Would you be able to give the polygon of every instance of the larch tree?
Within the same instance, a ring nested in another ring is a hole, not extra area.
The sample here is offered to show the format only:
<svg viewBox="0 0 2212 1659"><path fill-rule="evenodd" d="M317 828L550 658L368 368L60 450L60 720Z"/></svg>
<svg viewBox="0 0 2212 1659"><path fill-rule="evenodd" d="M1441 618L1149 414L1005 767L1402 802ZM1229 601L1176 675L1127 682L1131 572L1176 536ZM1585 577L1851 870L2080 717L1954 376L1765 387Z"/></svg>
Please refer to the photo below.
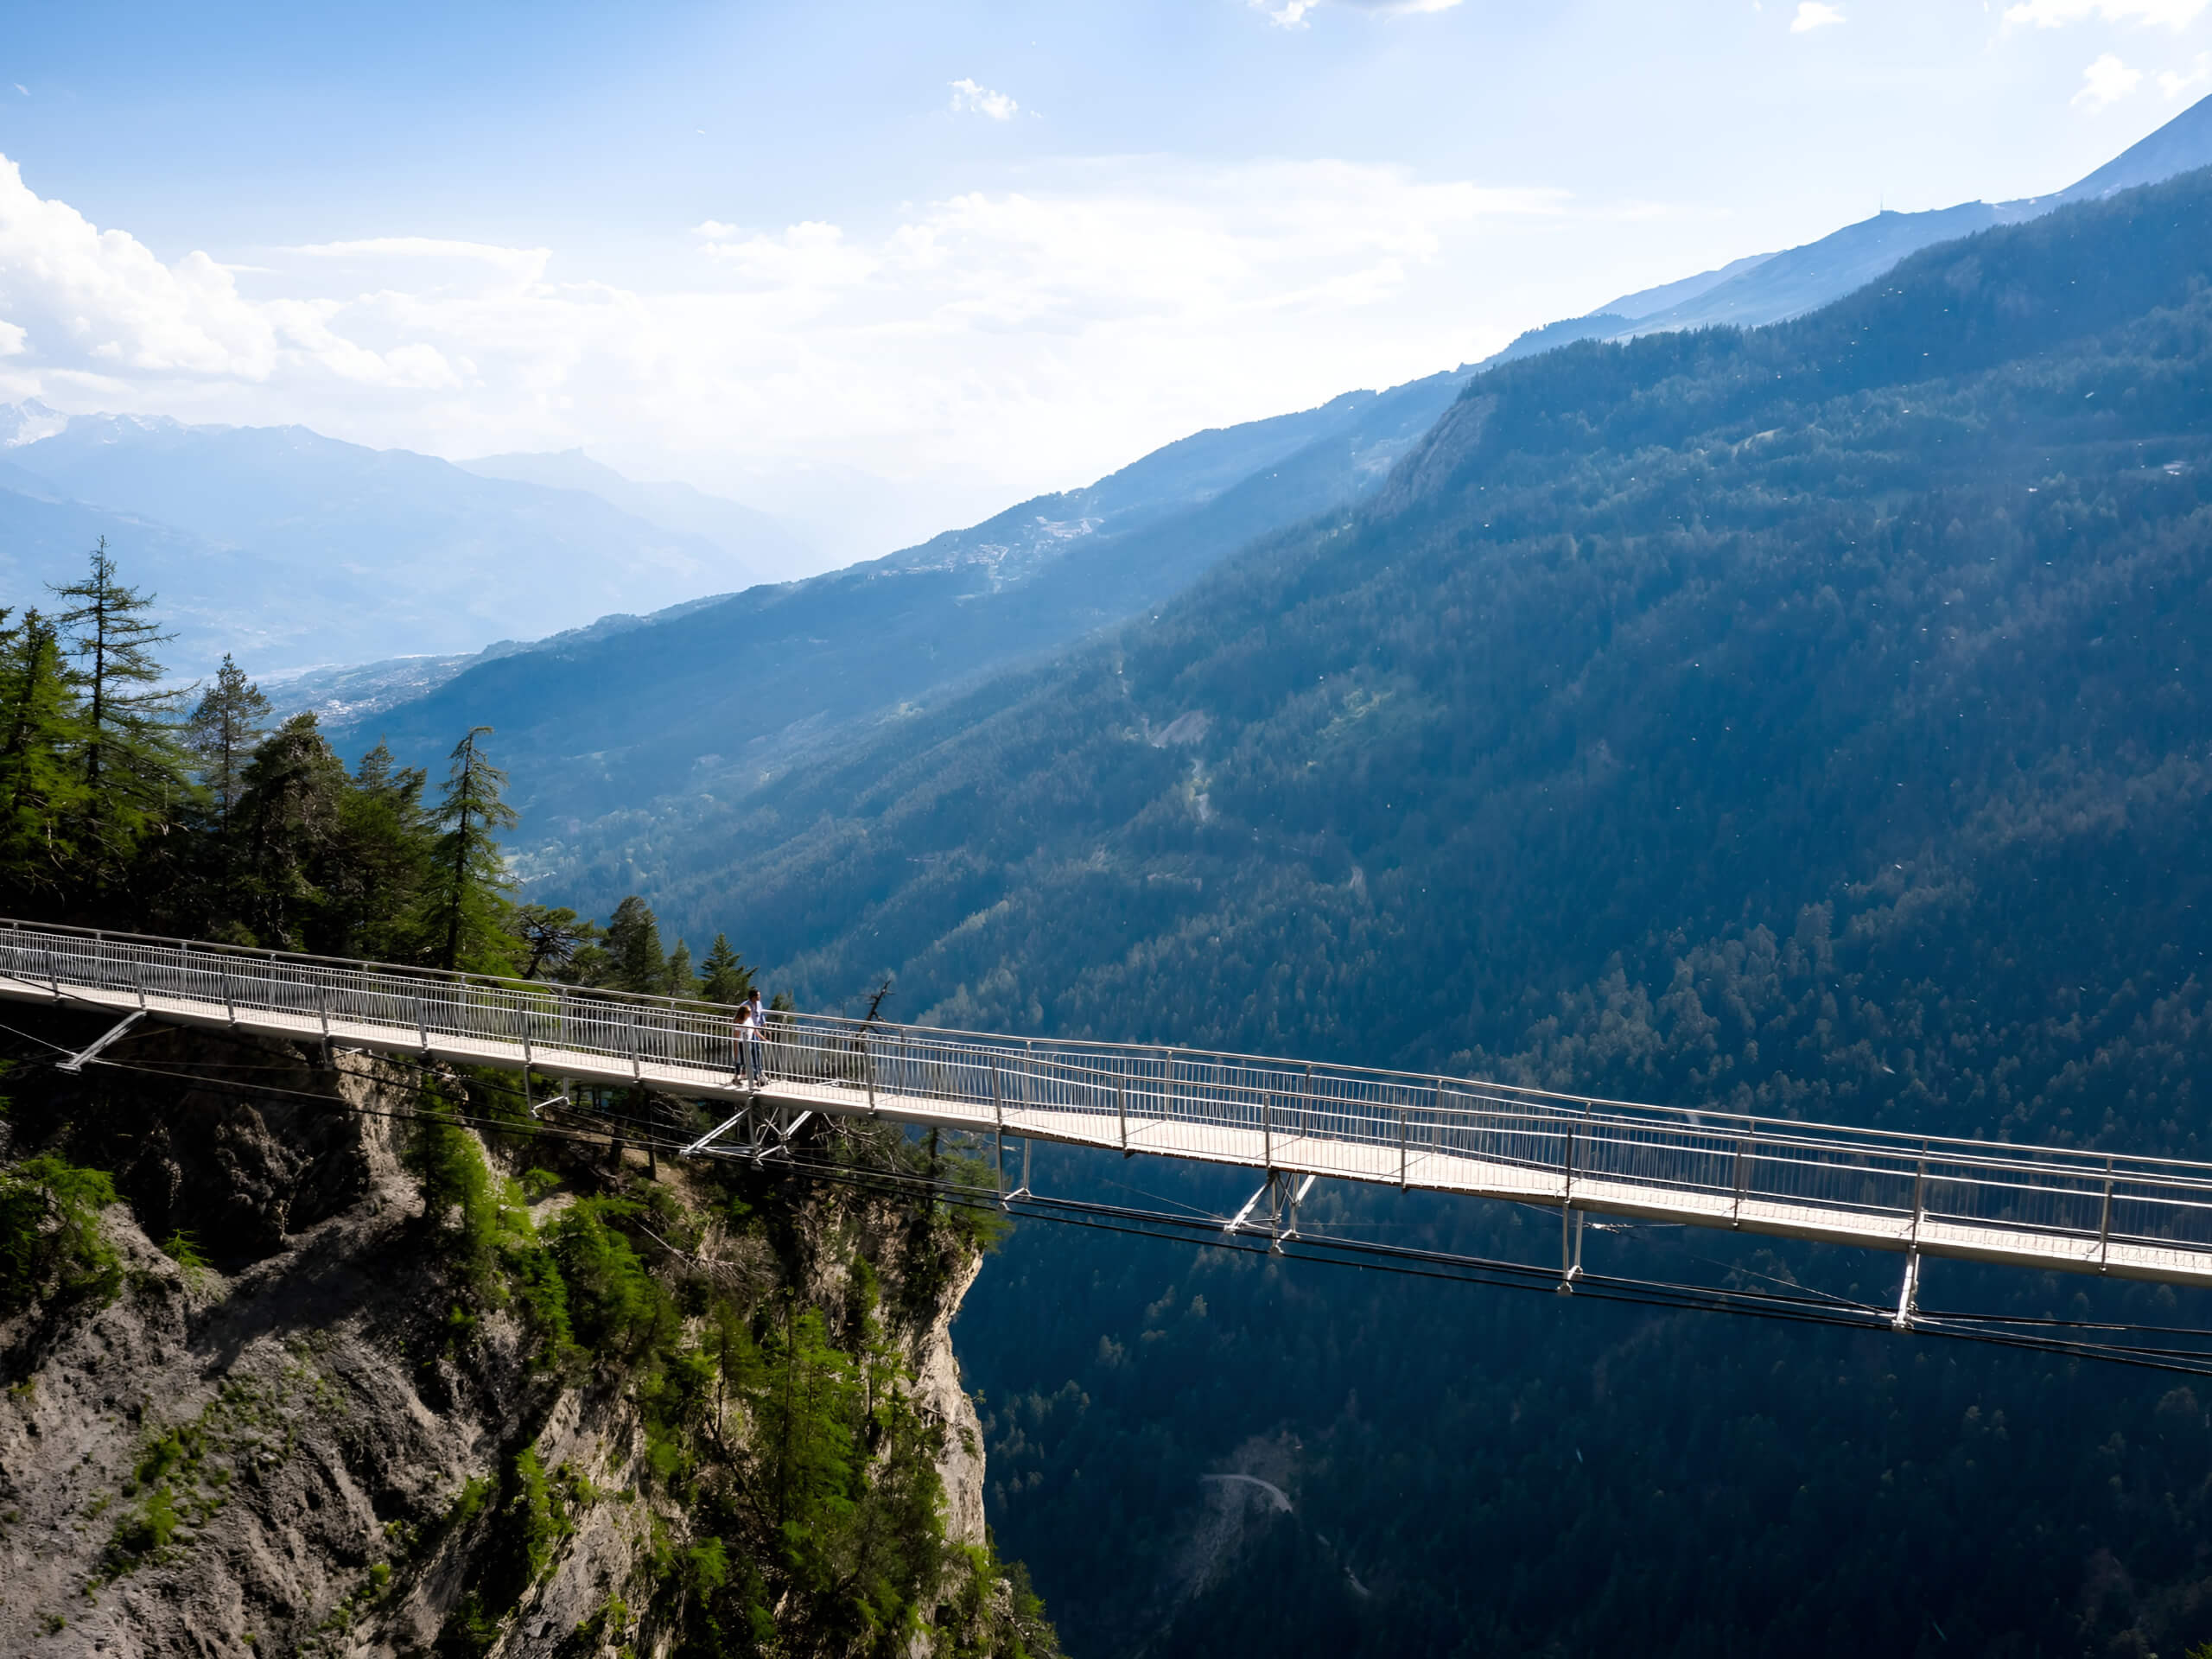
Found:
<svg viewBox="0 0 2212 1659"><path fill-rule="evenodd" d="M558 976L575 962L579 952L602 935L598 925L569 908L524 903L515 910L511 923L523 950L522 977L532 979L545 976Z"/></svg>
<svg viewBox="0 0 2212 1659"><path fill-rule="evenodd" d="M243 786L243 775L248 760L268 731L271 708L267 698L226 653L213 681L190 716L186 728L186 742L196 758L200 779L215 803L219 824L226 827Z"/></svg>
<svg viewBox="0 0 2212 1659"><path fill-rule="evenodd" d="M438 833L432 851L427 919L437 966L499 975L515 972L515 937L507 924L513 884L506 871L496 833L518 825L518 814L502 799L507 775L492 763L478 741L494 728L481 725L472 728L454 747L442 799L430 816Z"/></svg>
<svg viewBox="0 0 2212 1659"><path fill-rule="evenodd" d="M148 830L167 825L188 790L174 719L179 693L162 686L164 671L154 650L173 638L149 618L153 598L120 582L104 537L92 553L86 579L52 588L68 606L55 620L66 650L76 661L73 677L81 700L76 760L88 833L82 850L103 874L120 868Z"/></svg>
<svg viewBox="0 0 2212 1659"><path fill-rule="evenodd" d="M48 897L68 884L76 869L71 827L78 817L82 794L74 764L79 728L76 700L58 633L51 622L33 607L14 628L0 628L0 874L16 893L28 897Z"/></svg>

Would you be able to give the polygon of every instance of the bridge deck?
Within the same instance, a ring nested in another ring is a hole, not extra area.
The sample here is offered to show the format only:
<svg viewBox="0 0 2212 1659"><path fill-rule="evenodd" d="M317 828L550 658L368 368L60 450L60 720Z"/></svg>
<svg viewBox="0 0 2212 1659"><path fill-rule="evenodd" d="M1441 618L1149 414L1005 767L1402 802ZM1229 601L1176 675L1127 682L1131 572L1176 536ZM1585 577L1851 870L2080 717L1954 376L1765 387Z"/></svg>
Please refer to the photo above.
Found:
<svg viewBox="0 0 2212 1659"><path fill-rule="evenodd" d="M780 1016L766 1046L767 1082L755 1090L734 1073L728 1010L700 1005L0 922L0 996L73 1004L158 1019L608 1084L636 1084L689 1098L898 1121L1122 1151L1878 1249L2177 1283L2212 1285L2212 1166L2056 1149L1887 1135L1853 1129L1560 1096L1496 1084L1124 1046L1040 1042L797 1015Z"/></svg>
<svg viewBox="0 0 2212 1659"><path fill-rule="evenodd" d="M1132 1095L1126 1147L1116 1121L1047 1109L1016 1107L1003 1113L1005 1135L1109 1149L1557 1207L1613 1217L1665 1222L1938 1256L2212 1287L2212 1251L2152 1243L2099 1239L1921 1216L1916 1235L1913 1216L1864 1211L1846 1207L1665 1187L1594 1177L1568 1179L1562 1171L1409 1147L1402 1170L1397 1149L1236 1128L1195 1131L1189 1122L1157 1113L1160 1099L1155 1092L1141 1105ZM877 1093L874 1113L895 1120L992 1134L1001 1126L989 1110L950 1108L945 1101ZM762 1091L767 1101L842 1115L865 1115L871 1110L861 1084L772 1082Z"/></svg>

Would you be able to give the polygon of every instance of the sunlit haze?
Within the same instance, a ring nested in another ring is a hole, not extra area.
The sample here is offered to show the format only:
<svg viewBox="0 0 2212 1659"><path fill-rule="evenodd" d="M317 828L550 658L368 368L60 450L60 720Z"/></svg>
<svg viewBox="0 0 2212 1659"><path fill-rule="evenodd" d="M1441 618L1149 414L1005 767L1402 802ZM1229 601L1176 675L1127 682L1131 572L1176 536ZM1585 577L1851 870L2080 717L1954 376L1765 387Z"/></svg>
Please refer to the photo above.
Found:
<svg viewBox="0 0 2212 1659"><path fill-rule="evenodd" d="M1878 211L2042 194L2079 177L2212 87L2205 0L1872 0L1689 6L1160 0L1132 4L378 8L78 6L19 10L0 44L0 399L240 423L302 423L338 437L453 456L579 447L636 476L680 478L824 528L827 556L874 553L1036 493L1082 482L1192 429L1276 413L1480 358L1528 327L1741 255L1802 242Z"/></svg>

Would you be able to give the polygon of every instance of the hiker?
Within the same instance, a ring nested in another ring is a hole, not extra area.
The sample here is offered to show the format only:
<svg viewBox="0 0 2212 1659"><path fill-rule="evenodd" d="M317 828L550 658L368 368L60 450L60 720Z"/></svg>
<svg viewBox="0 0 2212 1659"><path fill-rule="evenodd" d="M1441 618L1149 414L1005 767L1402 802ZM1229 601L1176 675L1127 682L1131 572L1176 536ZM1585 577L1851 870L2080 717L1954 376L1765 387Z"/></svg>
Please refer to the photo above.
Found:
<svg viewBox="0 0 2212 1659"><path fill-rule="evenodd" d="M760 991L755 988L738 1007L734 1033L738 1072L757 1089L761 1082L761 1038L765 1021Z"/></svg>

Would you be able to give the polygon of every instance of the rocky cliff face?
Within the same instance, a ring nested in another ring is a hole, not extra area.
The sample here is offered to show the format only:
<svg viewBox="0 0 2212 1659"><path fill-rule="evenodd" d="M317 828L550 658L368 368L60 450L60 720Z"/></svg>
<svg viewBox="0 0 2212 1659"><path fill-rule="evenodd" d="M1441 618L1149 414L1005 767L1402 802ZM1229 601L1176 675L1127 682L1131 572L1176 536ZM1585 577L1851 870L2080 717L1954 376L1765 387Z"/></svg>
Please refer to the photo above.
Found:
<svg viewBox="0 0 2212 1659"><path fill-rule="evenodd" d="M904 1198L804 1181L609 1162L604 1141L531 1139L518 1112L479 1136L486 1096L434 1078L445 1116L426 1128L423 1074L406 1065L199 1033L151 1032L116 1051L129 1070L18 1073L1 1149L20 1189L35 1152L111 1171L121 1198L99 1217L117 1270L73 1294L48 1285L0 1321L0 1653L461 1655L1020 1651L1051 1641L990 1562L982 1522L981 1435L951 1354L948 1325L981 1261L973 1241Z"/></svg>

